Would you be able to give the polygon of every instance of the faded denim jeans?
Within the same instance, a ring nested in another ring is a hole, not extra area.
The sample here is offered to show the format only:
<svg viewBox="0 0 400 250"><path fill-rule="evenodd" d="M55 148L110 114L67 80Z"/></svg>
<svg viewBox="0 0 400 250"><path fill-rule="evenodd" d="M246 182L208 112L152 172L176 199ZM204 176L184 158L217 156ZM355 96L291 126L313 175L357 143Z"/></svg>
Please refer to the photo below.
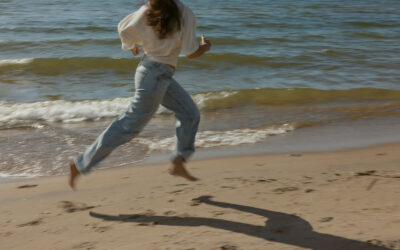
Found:
<svg viewBox="0 0 400 250"><path fill-rule="evenodd" d="M160 104L174 112L177 119L176 130L177 145L172 160L182 157L187 161L194 151L194 143L200 119L200 114L196 105L190 96L173 78L174 70L167 65L149 60L145 55L136 69L135 80L135 94L127 110L109 125L109 126L83 154L78 157L75 161L76 166L80 173L84 174L89 172L91 168L101 161L119 146L127 142L136 137L156 112Z"/></svg>

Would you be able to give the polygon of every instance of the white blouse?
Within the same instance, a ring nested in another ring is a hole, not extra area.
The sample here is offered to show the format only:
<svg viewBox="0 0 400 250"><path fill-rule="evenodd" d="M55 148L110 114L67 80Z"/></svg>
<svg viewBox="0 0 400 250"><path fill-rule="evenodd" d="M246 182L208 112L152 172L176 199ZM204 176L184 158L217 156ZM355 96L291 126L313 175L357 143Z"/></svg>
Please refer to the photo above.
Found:
<svg viewBox="0 0 400 250"><path fill-rule="evenodd" d="M119 23L118 28L123 50L129 50L134 49L136 45L140 45L149 59L158 62L174 66L176 67L181 48L186 56L193 54L199 47L199 43L196 37L196 28L197 24L195 15L192 11L178 0L175 0L181 13L181 29L178 31L168 35L165 39L159 39L151 26L147 25L147 20L146 13L149 7L147 5L143 5L140 9L127 16Z"/></svg>

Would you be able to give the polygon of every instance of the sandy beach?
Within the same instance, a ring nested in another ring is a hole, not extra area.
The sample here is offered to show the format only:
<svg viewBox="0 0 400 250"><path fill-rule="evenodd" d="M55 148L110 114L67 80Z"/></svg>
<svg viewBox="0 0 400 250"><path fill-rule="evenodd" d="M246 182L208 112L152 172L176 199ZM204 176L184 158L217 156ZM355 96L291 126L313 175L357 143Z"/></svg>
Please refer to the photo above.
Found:
<svg viewBox="0 0 400 250"><path fill-rule="evenodd" d="M76 192L69 189L66 176L50 177L1 184L0 203L0 235L1 249L141 249L201 250L206 249L343 249L400 249L400 173L399 169L400 155L400 144L391 144L341 152L276 154L218 158L193 161L188 166L191 172L202 180L194 183L170 176L167 172L168 164L157 164L96 171L80 179Z"/></svg>

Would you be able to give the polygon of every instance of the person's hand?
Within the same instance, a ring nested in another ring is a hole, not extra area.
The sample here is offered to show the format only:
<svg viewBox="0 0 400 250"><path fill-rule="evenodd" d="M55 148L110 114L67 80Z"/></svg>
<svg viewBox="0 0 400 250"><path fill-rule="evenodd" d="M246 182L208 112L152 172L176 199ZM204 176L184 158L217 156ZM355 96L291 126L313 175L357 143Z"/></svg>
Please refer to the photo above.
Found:
<svg viewBox="0 0 400 250"><path fill-rule="evenodd" d="M196 58L201 56L205 53L211 49L211 42L207 39L205 38L204 33L201 37L201 41L200 42L199 47L193 54L186 56L189 58Z"/></svg>
<svg viewBox="0 0 400 250"><path fill-rule="evenodd" d="M136 47L131 50L133 56L135 56L139 55L141 50L142 50L142 48L135 46Z"/></svg>
<svg viewBox="0 0 400 250"><path fill-rule="evenodd" d="M210 50L212 45L210 41L207 39L206 38L204 35L204 33L201 37L201 40L200 45L204 46L206 49L206 51Z"/></svg>

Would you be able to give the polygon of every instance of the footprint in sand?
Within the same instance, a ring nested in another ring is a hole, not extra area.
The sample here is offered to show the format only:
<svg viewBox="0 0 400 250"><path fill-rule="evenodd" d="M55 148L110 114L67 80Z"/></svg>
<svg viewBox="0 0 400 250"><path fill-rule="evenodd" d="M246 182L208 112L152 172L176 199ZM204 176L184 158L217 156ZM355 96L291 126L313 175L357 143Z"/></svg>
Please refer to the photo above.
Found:
<svg viewBox="0 0 400 250"><path fill-rule="evenodd" d="M259 179L255 182L260 183L268 183L277 181L277 179Z"/></svg>
<svg viewBox="0 0 400 250"><path fill-rule="evenodd" d="M73 246L72 249L80 249L91 250L95 249L95 244L97 243L91 242L83 242L81 243L80 243L76 245Z"/></svg>
<svg viewBox="0 0 400 250"><path fill-rule="evenodd" d="M214 217L220 216L225 214L225 212L223 211L213 211L210 213L212 213Z"/></svg>
<svg viewBox="0 0 400 250"><path fill-rule="evenodd" d="M38 218L38 219L33 220L26 223L20 224L16 226L18 227L34 226L36 226L42 223L43 221L43 219L42 218Z"/></svg>
<svg viewBox="0 0 400 250"><path fill-rule="evenodd" d="M174 186L187 186L189 184L177 184Z"/></svg>
<svg viewBox="0 0 400 250"><path fill-rule="evenodd" d="M185 191L184 189L179 189L181 190L175 190L167 193L172 194L177 194L181 193Z"/></svg>
<svg viewBox="0 0 400 250"><path fill-rule="evenodd" d="M175 213L177 212L170 210L165 212L164 211L163 215L169 216L177 214Z"/></svg>
<svg viewBox="0 0 400 250"><path fill-rule="evenodd" d="M322 218L318 221L323 222L329 222L333 220L335 218L331 217L326 217Z"/></svg>
<svg viewBox="0 0 400 250"><path fill-rule="evenodd" d="M16 187L19 189L32 188L39 186L35 184L27 184L29 185L24 185Z"/></svg>
<svg viewBox="0 0 400 250"><path fill-rule="evenodd" d="M95 208L97 206L88 206L84 203L76 203L69 201L61 201L61 208L63 208L65 212L70 213L81 211L83 211Z"/></svg>
<svg viewBox="0 0 400 250"><path fill-rule="evenodd" d="M8 237L14 234L13 232L7 231L9 232L0 233L0 237Z"/></svg>
<svg viewBox="0 0 400 250"><path fill-rule="evenodd" d="M223 179L227 180L231 180L236 181L243 180L243 178L241 177L228 177Z"/></svg>
<svg viewBox="0 0 400 250"><path fill-rule="evenodd" d="M91 227L95 232L102 233L107 231L111 229L113 227L107 226L98 226L98 224L96 223L92 223L84 225L87 227Z"/></svg>
<svg viewBox="0 0 400 250"><path fill-rule="evenodd" d="M367 171L361 172L356 173L356 176L370 176L375 174L376 172L376 170L371 170Z"/></svg>
<svg viewBox="0 0 400 250"><path fill-rule="evenodd" d="M273 190L276 194L282 194L286 192L295 191L299 190L299 188L295 187L286 187L282 188L278 188Z"/></svg>
<svg viewBox="0 0 400 250"><path fill-rule="evenodd" d="M328 179L327 182L331 182L329 183L334 182L340 180L338 179Z"/></svg>

